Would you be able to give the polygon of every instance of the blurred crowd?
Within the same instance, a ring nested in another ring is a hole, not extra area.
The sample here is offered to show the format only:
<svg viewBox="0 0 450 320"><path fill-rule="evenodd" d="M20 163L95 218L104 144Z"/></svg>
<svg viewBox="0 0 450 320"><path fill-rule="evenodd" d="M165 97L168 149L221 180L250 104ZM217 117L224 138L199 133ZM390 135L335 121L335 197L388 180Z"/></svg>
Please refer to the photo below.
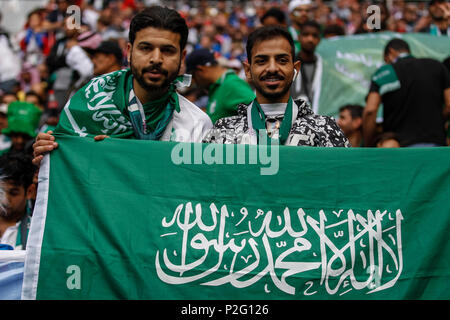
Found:
<svg viewBox="0 0 450 320"><path fill-rule="evenodd" d="M147 6L161 4L177 9L186 20L189 27L188 52L201 48L211 49L221 66L234 70L238 76L244 79L242 62L246 59L245 44L248 33L262 25L278 24L289 28L295 39L296 28L307 20L315 20L321 27L323 37L382 31L409 32L425 32L449 37L449 3L445 1L409 1L399 0L371 1L357 0L315 1L305 10L298 10L289 0L269 1L254 0L248 1L202 1L114 0L48 0L47 4L28 13L26 23L20 32L11 35L5 25L0 32L0 130L6 129L9 121L8 135L2 134L0 138L0 152L18 149L31 151L32 141L38 131L49 131L57 125L59 113L71 95L93 77L127 67L126 51L129 23L134 14ZM201 108L205 108L208 99L206 91L197 88L192 88L182 93ZM378 5L381 16L379 28L371 29L367 27L371 11L367 8L373 4ZM81 16L77 19L76 13L71 6L79 7ZM18 118L17 113L28 115L29 121ZM16 107L10 109L12 102Z"/></svg>

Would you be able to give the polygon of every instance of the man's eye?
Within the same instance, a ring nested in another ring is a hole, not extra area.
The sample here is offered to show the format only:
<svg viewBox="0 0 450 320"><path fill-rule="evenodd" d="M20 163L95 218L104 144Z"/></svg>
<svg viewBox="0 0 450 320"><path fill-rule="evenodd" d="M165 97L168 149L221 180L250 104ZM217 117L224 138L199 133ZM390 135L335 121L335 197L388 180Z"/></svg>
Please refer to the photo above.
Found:
<svg viewBox="0 0 450 320"><path fill-rule="evenodd" d="M160 50L164 53L169 54L173 54L177 51L173 48L163 48Z"/></svg>

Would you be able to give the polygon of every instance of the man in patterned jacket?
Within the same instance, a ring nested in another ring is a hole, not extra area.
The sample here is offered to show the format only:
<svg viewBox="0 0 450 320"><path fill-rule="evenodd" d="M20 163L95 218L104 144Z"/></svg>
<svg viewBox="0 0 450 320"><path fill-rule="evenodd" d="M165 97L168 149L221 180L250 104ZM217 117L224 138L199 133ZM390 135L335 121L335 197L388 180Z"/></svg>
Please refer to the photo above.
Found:
<svg viewBox="0 0 450 320"><path fill-rule="evenodd" d="M251 33L248 39L247 48L248 63L244 63L247 80L256 88L256 99L248 105L240 104L238 108L238 115L218 120L209 134L205 137L204 142L209 143L244 144L262 144L275 141L282 145L312 146L323 147L350 147L350 143L337 124L332 118L314 114L309 105L302 99L294 101L290 95L290 87L300 67L300 61L294 62L294 43L289 33L282 28L269 26L260 28Z"/></svg>

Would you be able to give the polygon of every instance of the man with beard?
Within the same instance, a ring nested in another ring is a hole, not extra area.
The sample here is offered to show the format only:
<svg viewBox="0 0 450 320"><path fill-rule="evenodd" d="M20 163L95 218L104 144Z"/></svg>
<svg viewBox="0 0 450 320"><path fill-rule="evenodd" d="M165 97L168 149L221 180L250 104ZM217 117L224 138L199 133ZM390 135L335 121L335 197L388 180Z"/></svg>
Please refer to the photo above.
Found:
<svg viewBox="0 0 450 320"><path fill-rule="evenodd" d="M32 164L30 155L14 152L5 154L0 157L0 173L2 177L1 186L3 194L0 212L0 244L5 244L19 250L25 249L32 209L28 203L32 200L35 190L35 186L33 179L36 169Z"/></svg>
<svg viewBox="0 0 450 320"><path fill-rule="evenodd" d="M262 144L276 140L281 145L336 147L350 147L350 143L332 118L314 114L305 101L301 99L294 101L290 93L290 88L293 80L300 67L300 61L294 62L294 45L292 37L284 28L270 26L257 29L249 35L247 46L248 63L244 64L247 81L252 83L256 90L256 99L248 105L240 104L238 108L238 115L218 120L204 142L235 144Z"/></svg>
<svg viewBox="0 0 450 320"><path fill-rule="evenodd" d="M301 44L298 39L298 38L301 33L301 29L304 23L308 21L313 18L313 4L311 0L291 0L288 6L289 16L291 20L291 26L289 26L289 31L294 41L295 49L295 53L298 54L301 48Z"/></svg>
<svg viewBox="0 0 450 320"><path fill-rule="evenodd" d="M108 136L118 138L131 138L149 140L200 142L205 134L213 125L206 114L176 91L181 64L186 54L185 46L188 34L188 30L185 20L174 10L157 6L142 10L131 20L127 56L131 68L117 71L93 79L76 93L65 106L55 132L81 136L91 136L100 141ZM34 146L34 164L38 165L43 157L43 153L53 150L57 145L52 134L40 133Z"/></svg>
<svg viewBox="0 0 450 320"><path fill-rule="evenodd" d="M439 36L450 36L450 3L446 0L431 0L429 4L429 15L431 19L431 24L427 27L420 30L422 32L424 32Z"/></svg>
<svg viewBox="0 0 450 320"><path fill-rule="evenodd" d="M322 59L319 55L315 53L316 48L320 42L320 25L314 21L308 21L301 27L301 33L298 38L301 45L301 51L295 59L301 61L299 76L296 78L292 87L292 95L294 99L302 99L308 101L314 110L318 110L318 104L320 91L322 71Z"/></svg>

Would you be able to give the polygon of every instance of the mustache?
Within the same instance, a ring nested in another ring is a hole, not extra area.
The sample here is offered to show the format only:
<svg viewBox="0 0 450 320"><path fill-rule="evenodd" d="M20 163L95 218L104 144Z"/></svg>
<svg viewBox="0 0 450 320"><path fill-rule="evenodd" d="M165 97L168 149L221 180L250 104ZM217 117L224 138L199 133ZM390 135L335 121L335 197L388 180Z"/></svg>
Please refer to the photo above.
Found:
<svg viewBox="0 0 450 320"><path fill-rule="evenodd" d="M162 74L166 76L168 75L168 71L162 68L161 65L157 64L147 67L142 69L142 74L148 72L157 72Z"/></svg>
<svg viewBox="0 0 450 320"><path fill-rule="evenodd" d="M277 73L269 73L265 75L260 78L260 80L264 81L268 79L284 80L284 77L281 75Z"/></svg>

